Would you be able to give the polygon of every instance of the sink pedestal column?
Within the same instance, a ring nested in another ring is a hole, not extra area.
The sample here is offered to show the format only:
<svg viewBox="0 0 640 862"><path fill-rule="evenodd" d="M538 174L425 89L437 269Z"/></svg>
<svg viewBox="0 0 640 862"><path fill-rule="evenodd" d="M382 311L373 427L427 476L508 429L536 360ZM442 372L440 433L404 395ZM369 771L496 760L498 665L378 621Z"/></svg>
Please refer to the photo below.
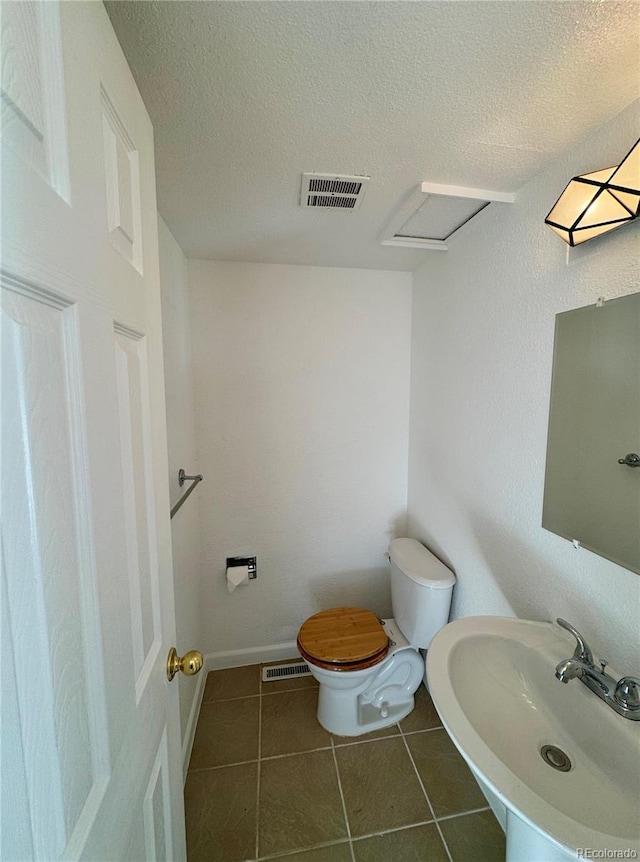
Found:
<svg viewBox="0 0 640 862"><path fill-rule="evenodd" d="M521 819L507 807L506 830L507 847L506 852L506 862L557 862L569 862L578 858L577 853L569 853L561 848L538 830Z"/></svg>

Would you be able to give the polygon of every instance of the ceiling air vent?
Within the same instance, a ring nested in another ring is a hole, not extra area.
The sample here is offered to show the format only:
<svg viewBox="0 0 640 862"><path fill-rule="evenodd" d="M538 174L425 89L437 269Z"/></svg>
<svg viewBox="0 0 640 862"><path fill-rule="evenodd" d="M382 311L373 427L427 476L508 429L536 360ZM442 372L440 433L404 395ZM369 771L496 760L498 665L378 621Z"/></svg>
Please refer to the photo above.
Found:
<svg viewBox="0 0 640 862"><path fill-rule="evenodd" d="M303 173L301 188L300 205L304 207L331 209L354 210L359 207L370 178L365 176L310 173Z"/></svg>
<svg viewBox="0 0 640 862"><path fill-rule="evenodd" d="M472 188L448 186L424 182L413 190L387 227L381 239L381 244L386 245L447 251L449 242L459 235L463 228L473 222L493 204L513 203L515 198L514 194Z"/></svg>

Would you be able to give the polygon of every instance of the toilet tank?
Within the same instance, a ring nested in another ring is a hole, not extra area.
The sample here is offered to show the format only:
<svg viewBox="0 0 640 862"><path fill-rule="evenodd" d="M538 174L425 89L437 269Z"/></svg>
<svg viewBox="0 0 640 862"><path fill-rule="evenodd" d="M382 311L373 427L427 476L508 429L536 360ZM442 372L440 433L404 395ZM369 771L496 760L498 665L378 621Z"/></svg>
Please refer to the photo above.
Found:
<svg viewBox="0 0 640 862"><path fill-rule="evenodd" d="M455 575L423 545L415 539L401 538L391 541L389 548L392 601L394 617L400 629L412 646L426 649L435 633L448 622L453 588L456 581Z"/></svg>

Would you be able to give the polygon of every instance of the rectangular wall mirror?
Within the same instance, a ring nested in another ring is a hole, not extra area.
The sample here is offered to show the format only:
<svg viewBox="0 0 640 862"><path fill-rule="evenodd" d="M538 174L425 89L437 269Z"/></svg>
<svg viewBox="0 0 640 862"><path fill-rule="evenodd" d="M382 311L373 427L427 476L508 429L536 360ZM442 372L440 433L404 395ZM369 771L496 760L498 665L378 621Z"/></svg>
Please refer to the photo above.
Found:
<svg viewBox="0 0 640 862"><path fill-rule="evenodd" d="M628 296L558 314L556 320L552 384L542 526L640 575L640 463L636 467L634 456L640 456L640 292Z"/></svg>

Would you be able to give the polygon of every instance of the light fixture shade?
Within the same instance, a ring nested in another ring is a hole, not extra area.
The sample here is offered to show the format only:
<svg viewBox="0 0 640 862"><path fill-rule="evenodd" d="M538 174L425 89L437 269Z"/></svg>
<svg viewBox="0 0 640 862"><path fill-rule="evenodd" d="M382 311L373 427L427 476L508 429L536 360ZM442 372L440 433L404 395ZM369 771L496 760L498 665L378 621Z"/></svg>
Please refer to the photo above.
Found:
<svg viewBox="0 0 640 862"><path fill-rule="evenodd" d="M640 138L619 165L576 177L571 180L545 219L547 225L571 246L576 246L594 237L612 230L640 216Z"/></svg>

